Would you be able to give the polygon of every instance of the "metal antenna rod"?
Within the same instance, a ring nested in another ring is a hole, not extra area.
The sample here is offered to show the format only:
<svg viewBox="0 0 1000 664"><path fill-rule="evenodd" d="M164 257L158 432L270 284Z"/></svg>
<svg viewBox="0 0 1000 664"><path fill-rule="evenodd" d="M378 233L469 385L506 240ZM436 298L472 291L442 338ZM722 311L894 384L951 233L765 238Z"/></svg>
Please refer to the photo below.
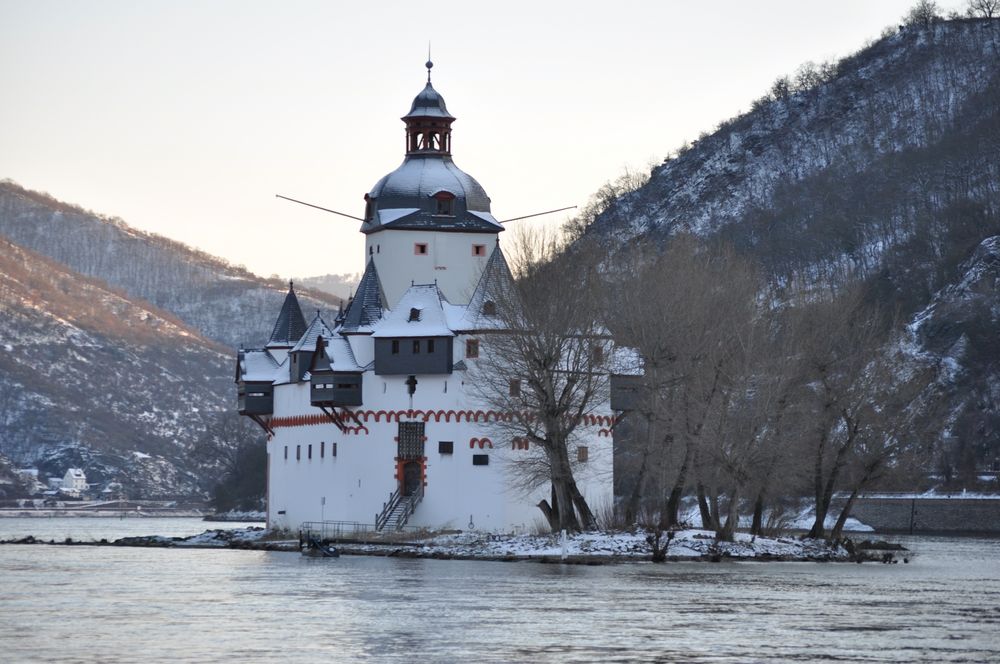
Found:
<svg viewBox="0 0 1000 664"><path fill-rule="evenodd" d="M352 219L364 222L365 220L358 217L337 211L302 201L278 194L274 195L279 198L314 208Z"/></svg>
<svg viewBox="0 0 1000 664"><path fill-rule="evenodd" d="M508 219L500 221L501 224L510 222L544 215L577 208L577 206L572 206L536 213L532 214Z"/></svg>

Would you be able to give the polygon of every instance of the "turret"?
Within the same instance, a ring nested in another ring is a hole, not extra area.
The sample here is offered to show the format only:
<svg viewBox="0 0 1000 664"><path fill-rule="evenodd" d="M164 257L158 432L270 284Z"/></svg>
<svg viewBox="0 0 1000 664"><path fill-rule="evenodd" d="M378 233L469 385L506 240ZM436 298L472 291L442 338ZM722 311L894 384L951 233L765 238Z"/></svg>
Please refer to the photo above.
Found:
<svg viewBox="0 0 1000 664"><path fill-rule="evenodd" d="M401 118L406 126L406 148L403 163L394 171L380 179L365 197L366 207L361 231L366 234L366 261L374 261L380 274L386 297L385 306L393 309L410 283L437 284L449 301L458 304L466 303L503 228L490 212L490 199L481 185L471 176L456 166L452 159L452 124L456 119L448 110L443 98L429 80L432 63L428 62L427 84L414 99L409 112Z"/></svg>

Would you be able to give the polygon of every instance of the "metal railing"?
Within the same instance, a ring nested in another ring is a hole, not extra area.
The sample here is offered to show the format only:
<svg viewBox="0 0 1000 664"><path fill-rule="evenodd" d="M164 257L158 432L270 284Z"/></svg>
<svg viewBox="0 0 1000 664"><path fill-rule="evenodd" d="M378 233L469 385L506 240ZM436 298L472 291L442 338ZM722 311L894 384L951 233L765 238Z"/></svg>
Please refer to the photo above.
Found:
<svg viewBox="0 0 1000 664"><path fill-rule="evenodd" d="M300 542L306 542L311 538L321 542L349 540L368 541L378 541L382 539L384 534L376 530L375 525L368 523L341 521L302 522L299 528L299 536ZM413 527L401 527L392 532L421 532L423 528Z"/></svg>
<svg viewBox="0 0 1000 664"><path fill-rule="evenodd" d="M376 515L375 520L375 531L381 531L385 526L391 513L401 500L400 490L396 489L390 496L387 502L384 503L381 513Z"/></svg>

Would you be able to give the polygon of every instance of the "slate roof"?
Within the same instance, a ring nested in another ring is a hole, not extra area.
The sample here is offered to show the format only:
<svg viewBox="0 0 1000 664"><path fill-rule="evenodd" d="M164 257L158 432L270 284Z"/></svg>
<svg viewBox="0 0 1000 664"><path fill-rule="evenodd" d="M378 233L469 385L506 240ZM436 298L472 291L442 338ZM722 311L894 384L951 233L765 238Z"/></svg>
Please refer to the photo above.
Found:
<svg viewBox="0 0 1000 664"><path fill-rule="evenodd" d="M307 327L306 322L292 284L290 282L289 289L266 347L289 347L294 345L303 335Z"/></svg>
<svg viewBox="0 0 1000 664"><path fill-rule="evenodd" d="M462 330L493 328L502 326L503 322L494 316L484 313L483 308L486 302L491 301L502 307L504 303L508 303L517 296L513 276L498 243L494 248L472 295L463 317L459 325Z"/></svg>
<svg viewBox="0 0 1000 664"><path fill-rule="evenodd" d="M369 199L374 202L375 208L372 219L362 223L361 232L370 233L386 228L452 230L471 232L501 232L504 228L490 213L490 199L478 181L460 169L447 154L409 154L399 167L379 180L369 192ZM438 215L435 194L447 192L454 196L451 215Z"/></svg>
<svg viewBox="0 0 1000 664"><path fill-rule="evenodd" d="M369 259L365 272L355 294L343 316L340 331L344 333L366 333L371 331L371 326L382 318L385 298L379 277L373 260Z"/></svg>
<svg viewBox="0 0 1000 664"><path fill-rule="evenodd" d="M315 351L316 343L317 338L322 335L325 339L330 338L333 334L332 330L323 320L318 311L315 316L304 333L295 345L289 352L308 351Z"/></svg>
<svg viewBox="0 0 1000 664"><path fill-rule="evenodd" d="M445 101L438 91L434 89L429 79L424 88L414 99L411 105L410 111L401 119L405 120L409 118L442 118L454 120L455 118L448 112Z"/></svg>

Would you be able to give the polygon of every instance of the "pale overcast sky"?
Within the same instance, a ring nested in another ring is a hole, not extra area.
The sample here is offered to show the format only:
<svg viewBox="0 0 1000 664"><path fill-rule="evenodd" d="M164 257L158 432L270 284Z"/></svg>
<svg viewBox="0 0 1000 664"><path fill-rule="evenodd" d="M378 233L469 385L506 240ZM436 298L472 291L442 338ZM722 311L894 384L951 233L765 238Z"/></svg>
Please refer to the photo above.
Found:
<svg viewBox="0 0 1000 664"><path fill-rule="evenodd" d="M915 0L651 2L423 2L100 1L0 0L0 176L210 252L264 275L302 276L359 271L364 259L359 223L275 199L277 192L361 216L365 191L403 159L403 115L424 84L427 41L433 41L434 82L454 116L453 153L456 163L484 184L499 219L585 202L598 187L628 166L642 167L748 107L779 75L792 73L802 62L848 55L898 21Z"/></svg>

